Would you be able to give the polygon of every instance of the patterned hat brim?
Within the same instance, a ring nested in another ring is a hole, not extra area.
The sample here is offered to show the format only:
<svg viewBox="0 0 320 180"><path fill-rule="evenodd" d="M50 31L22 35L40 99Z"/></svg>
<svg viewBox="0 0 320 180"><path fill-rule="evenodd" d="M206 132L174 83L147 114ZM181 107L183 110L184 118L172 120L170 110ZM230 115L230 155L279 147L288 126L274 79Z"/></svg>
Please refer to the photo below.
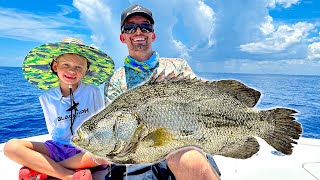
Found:
<svg viewBox="0 0 320 180"><path fill-rule="evenodd" d="M86 58L90 64L89 69L87 73L81 81L87 84L93 84L97 86L105 82L111 77L114 72L114 63L111 57L105 53L95 48L89 46L73 43L57 42L55 43L50 43L44 44L33 49L28 53L24 60L22 68L24 76L31 84L38 88L45 90L58 86L59 82L58 77L52 72L50 64L54 58L66 53L71 53L78 54Z"/></svg>

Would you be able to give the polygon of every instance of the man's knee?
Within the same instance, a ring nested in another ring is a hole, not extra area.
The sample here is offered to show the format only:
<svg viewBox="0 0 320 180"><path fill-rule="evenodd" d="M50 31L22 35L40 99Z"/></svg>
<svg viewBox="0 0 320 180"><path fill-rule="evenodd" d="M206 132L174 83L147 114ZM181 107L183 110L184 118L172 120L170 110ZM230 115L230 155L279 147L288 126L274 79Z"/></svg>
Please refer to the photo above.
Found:
<svg viewBox="0 0 320 180"><path fill-rule="evenodd" d="M190 147L182 149L169 154L166 159L167 161L168 166L173 173L176 177L183 177L180 179L184 179L186 177L198 177L201 179L216 179L212 177L214 177L218 178L217 174L213 168L212 167L205 155L200 149L193 147Z"/></svg>
<svg viewBox="0 0 320 180"><path fill-rule="evenodd" d="M201 152L197 150L192 148L187 148L189 149L182 149L172 153L168 155L166 161L167 159L168 166L171 167L184 166L192 169L193 168L200 168L197 166L204 163L208 163L208 162L204 154Z"/></svg>
<svg viewBox="0 0 320 180"><path fill-rule="evenodd" d="M169 168L174 170L178 170L187 168L191 170L191 169L195 169L199 168L197 166L203 163L207 163L207 162L203 154L200 152L192 148L184 148L169 154L166 159L168 164Z"/></svg>

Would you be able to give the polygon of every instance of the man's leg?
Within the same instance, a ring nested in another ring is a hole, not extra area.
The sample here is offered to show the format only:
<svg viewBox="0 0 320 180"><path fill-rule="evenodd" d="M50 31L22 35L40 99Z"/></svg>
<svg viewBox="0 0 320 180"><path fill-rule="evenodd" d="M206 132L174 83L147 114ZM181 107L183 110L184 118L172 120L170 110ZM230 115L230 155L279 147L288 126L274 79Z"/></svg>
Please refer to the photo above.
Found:
<svg viewBox="0 0 320 180"><path fill-rule="evenodd" d="M220 178L216 171L213 169L205 155L201 150L195 147L187 147L178 150L169 154L166 159L168 166L174 175L177 180L194 179L207 180L219 180Z"/></svg>

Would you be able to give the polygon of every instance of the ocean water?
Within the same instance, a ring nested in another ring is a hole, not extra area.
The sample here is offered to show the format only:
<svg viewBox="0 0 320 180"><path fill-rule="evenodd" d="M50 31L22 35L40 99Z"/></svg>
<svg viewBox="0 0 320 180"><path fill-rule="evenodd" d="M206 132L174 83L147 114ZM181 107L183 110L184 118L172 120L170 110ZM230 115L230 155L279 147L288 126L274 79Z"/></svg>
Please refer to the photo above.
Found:
<svg viewBox="0 0 320 180"><path fill-rule="evenodd" d="M205 79L211 80L228 79L236 79L255 89L260 91L262 95L256 107L260 109L267 109L277 107L287 107L292 108L299 112L297 116L299 121L303 127L303 137L315 138L320 139L320 76L304 76L282 75L263 75L245 74L197 73L197 75ZM0 144L12 138L23 138L47 133L45 122L40 103L38 98L42 91L30 85L24 77L21 68L13 67L0 67Z"/></svg>

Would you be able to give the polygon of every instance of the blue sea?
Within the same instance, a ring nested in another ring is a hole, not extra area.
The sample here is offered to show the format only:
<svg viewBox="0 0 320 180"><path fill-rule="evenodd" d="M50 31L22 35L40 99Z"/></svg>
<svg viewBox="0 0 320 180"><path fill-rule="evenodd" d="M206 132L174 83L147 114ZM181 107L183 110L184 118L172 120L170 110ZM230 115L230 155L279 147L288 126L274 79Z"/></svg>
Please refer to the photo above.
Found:
<svg viewBox="0 0 320 180"><path fill-rule="evenodd" d="M255 89L260 91L262 95L256 107L260 109L267 109L277 107L287 107L292 108L299 112L297 116L299 121L303 127L303 137L315 138L320 139L320 76L286 75L267 75L211 73L197 73L197 75L208 80L229 79L236 79ZM38 97L42 91L30 85L24 77L21 68L15 67L0 67L0 144L12 138L22 138L45 134L47 133L44 117Z"/></svg>

